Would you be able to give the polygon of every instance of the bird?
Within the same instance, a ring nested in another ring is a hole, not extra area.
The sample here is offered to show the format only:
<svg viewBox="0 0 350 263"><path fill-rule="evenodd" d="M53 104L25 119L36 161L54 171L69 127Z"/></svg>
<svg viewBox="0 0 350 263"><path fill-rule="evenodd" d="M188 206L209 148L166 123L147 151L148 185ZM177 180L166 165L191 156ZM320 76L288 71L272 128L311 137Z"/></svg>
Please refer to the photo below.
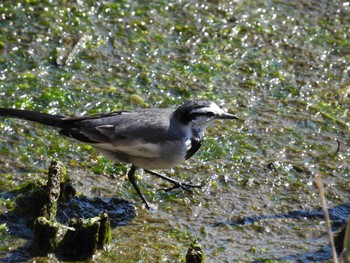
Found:
<svg viewBox="0 0 350 263"><path fill-rule="evenodd" d="M206 129L217 120L224 119L239 119L236 115L225 112L214 102L201 99L192 99L176 108L156 108L116 111L89 116L73 117L68 117L27 110L10 108L0 108L0 116L16 118L27 120L58 128L61 135L89 144L103 155L117 163L132 164L127 177L147 209L152 208L139 188L134 174L138 169L142 169L147 173L161 178L173 184L173 187L165 190L171 190L175 188L181 188L187 191L192 192L190 188L202 186L181 182L151 170L168 169L180 164L195 154L201 147Z"/></svg>

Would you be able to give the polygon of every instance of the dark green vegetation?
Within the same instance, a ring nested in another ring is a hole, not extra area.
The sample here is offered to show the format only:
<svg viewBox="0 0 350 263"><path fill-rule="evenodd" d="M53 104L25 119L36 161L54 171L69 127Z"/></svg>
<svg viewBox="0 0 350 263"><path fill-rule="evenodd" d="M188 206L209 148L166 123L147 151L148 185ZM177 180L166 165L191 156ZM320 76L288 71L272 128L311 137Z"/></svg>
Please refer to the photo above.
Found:
<svg viewBox="0 0 350 263"><path fill-rule="evenodd" d="M111 248L99 256L99 262L115 260L122 262L169 262L184 261L188 247L196 238L209 262L233 262L259 259L270 262L274 259L284 262L299 254L309 255L312 262L322 252L318 252L328 244L322 216L316 216L319 204L313 182L316 172L322 175L329 207L335 208L349 203L349 144L349 130L350 86L349 75L350 46L349 41L350 10L349 1L289 1L285 0L265 1L117 1L5 1L0 2L0 106L23 108L65 115L81 115L127 108L175 106L192 97L208 98L231 110L245 120L216 125L210 129L202 150L182 166L167 172L170 176L205 183L205 187L191 196L181 191L167 193L155 191L163 184L148 175L140 176L140 183L147 198L158 204L159 212L152 213L140 209L132 224L113 230ZM49 128L16 120L0 119L0 190L2 194L0 213L5 212L13 207L13 200L5 193L32 179L43 178L50 159L57 157L65 163L81 193L91 196L119 196L125 199L138 201L138 197L124 177L126 170L124 165L113 166L111 162L101 157L89 147L57 137L58 133ZM12 236L0 227L0 256L7 256L26 241ZM331 218L341 224L347 216L346 209ZM341 143L339 152L334 156L337 146L336 138Z"/></svg>

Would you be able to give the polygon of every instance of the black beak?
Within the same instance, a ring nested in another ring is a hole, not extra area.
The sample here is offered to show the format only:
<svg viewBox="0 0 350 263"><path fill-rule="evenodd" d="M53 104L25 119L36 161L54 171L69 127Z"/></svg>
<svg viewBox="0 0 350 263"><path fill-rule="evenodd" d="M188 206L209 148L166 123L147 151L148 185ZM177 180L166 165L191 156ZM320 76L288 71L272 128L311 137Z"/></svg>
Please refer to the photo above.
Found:
<svg viewBox="0 0 350 263"><path fill-rule="evenodd" d="M225 114L222 114L218 116L217 115L217 119L238 119L240 118L235 115L227 113L223 113Z"/></svg>

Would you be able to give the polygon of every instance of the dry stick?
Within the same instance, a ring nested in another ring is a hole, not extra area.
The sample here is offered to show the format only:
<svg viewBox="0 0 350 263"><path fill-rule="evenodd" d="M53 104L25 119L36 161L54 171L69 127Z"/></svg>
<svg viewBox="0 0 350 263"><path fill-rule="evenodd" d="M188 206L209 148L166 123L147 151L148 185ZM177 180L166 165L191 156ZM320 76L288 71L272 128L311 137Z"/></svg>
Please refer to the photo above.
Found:
<svg viewBox="0 0 350 263"><path fill-rule="evenodd" d="M327 230L330 244L332 250L332 254L334 263L338 263L337 253L335 248L334 239L332 233L331 223L327 207L325 197L324 191L323 184L321 177L319 174L316 174L315 177L316 181L316 185L318 189L321 202L322 209L323 211L324 217L326 221Z"/></svg>

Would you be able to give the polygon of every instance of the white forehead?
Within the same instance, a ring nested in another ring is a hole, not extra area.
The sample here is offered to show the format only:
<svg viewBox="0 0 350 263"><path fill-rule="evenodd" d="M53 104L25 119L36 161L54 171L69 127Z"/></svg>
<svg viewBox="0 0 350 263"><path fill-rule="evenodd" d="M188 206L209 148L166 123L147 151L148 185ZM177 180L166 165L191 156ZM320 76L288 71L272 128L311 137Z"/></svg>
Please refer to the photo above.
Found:
<svg viewBox="0 0 350 263"><path fill-rule="evenodd" d="M223 113L224 113L222 109L220 109L218 105L213 102L211 102L209 106L205 107L203 107L193 110L192 113L202 113L211 112L215 114L215 115L219 115Z"/></svg>

